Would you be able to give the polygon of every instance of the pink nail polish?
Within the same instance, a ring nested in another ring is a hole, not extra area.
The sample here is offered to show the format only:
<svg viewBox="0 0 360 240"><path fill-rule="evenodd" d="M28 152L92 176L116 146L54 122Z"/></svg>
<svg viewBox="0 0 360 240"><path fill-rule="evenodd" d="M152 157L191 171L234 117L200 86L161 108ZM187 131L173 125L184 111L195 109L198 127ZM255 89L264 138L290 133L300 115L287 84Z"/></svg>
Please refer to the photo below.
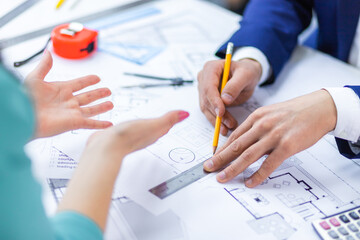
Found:
<svg viewBox="0 0 360 240"><path fill-rule="evenodd" d="M190 114L188 112L184 111L180 111L178 117L179 115L179 121L182 121L187 118Z"/></svg>

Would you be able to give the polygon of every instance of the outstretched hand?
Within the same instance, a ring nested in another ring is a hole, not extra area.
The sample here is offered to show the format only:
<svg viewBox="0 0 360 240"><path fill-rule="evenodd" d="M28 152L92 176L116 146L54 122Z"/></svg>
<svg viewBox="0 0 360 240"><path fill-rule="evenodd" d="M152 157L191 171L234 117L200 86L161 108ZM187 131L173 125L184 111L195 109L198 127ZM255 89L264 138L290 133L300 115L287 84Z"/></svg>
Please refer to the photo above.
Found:
<svg viewBox="0 0 360 240"><path fill-rule="evenodd" d="M76 95L74 93L99 82L99 77L92 75L87 76L76 79L63 82L49 82L43 81L52 67L52 56L47 50L43 56L39 65L29 74L25 80L25 84L29 90L34 102L36 113L37 123L35 137L37 138L53 136L70 130L74 130L82 128L87 129L103 129L112 126L112 122L96 120L89 118L108 111L113 108L113 104L109 101L91 106L85 106L95 101L111 95L111 91L107 88L101 88Z"/></svg>

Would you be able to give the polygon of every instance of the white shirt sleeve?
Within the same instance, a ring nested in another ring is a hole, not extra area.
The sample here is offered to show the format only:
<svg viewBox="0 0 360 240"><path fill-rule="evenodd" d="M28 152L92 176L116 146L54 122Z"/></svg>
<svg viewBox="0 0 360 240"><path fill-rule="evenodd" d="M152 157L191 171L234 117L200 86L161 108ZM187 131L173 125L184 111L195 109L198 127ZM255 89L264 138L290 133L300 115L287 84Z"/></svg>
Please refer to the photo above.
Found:
<svg viewBox="0 0 360 240"><path fill-rule="evenodd" d="M249 58L259 62L262 68L262 74L259 83L260 84L264 83L269 77L271 73L271 68L269 62L263 52L258 49L254 47L243 47L236 49L233 55L233 59L237 61L243 59Z"/></svg>
<svg viewBox="0 0 360 240"><path fill-rule="evenodd" d="M332 98L335 104L337 112L337 121L336 126L333 132L334 136L343 139L353 142L358 142L360 135L360 125L359 121L360 117L360 100L357 94L350 88L323 88L328 91Z"/></svg>

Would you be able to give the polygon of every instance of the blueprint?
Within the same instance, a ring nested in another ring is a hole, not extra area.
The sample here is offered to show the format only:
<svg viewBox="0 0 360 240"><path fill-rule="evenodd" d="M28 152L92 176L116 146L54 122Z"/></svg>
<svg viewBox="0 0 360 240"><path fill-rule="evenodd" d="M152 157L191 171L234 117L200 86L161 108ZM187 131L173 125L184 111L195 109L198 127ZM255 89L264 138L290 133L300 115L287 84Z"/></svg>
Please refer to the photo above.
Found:
<svg viewBox="0 0 360 240"><path fill-rule="evenodd" d="M157 117L171 110L182 109L190 112L190 117L177 125L154 144L125 158L114 189L108 229L105 234L107 239L145 239L144 233L152 239L162 239L160 235L165 234L170 239L238 239L244 236L248 239L316 239L316 235L310 226L312 220L360 205L360 171L359 162L346 159L339 154L333 137L328 135L321 139L316 145L288 159L259 186L253 189L245 188L244 181L259 168L266 156L260 159L229 183L221 184L217 182L213 173L162 200L149 192L151 188L181 173L211 156L212 148L213 127L206 119L199 108L196 84L184 87L168 87L153 89L123 88L127 86L146 83L151 81L123 75L124 71L168 77L179 77L196 79L196 75L206 61L212 59L214 51L237 27L238 17L206 3L197 1L158 1L123 16L97 23L101 33L100 51L89 58L81 61L70 61L54 56L54 68L48 76L49 80L59 81L91 73L99 75L102 79L101 86L109 87L113 94L109 98L114 104L114 110L96 118L112 121L116 124L131 119ZM296 51L274 85L256 89L255 95L245 104L227 109L241 122L258 107L286 100L321 88L356 84L360 76L358 71L325 55L300 47ZM34 161L42 161L46 167L46 175L54 200L59 201L64 193L67 183L76 167L87 139L94 131L77 130L51 138L36 140L27 146L28 153ZM26 45L8 49L4 53L12 56L27 49ZM34 64L18 70L21 75L27 74ZM226 141L226 137L220 136L220 145Z"/></svg>
<svg viewBox="0 0 360 240"><path fill-rule="evenodd" d="M159 239L157 240L178 239L185 239L185 233L183 228L183 224L179 218L170 210L156 216L145 209L127 197L123 196L121 197L113 198L108 218L105 239L110 240L114 239L121 240L132 240L130 239L144 240ZM69 179L60 179L52 178L46 180L56 203L59 203L66 191L66 189Z"/></svg>

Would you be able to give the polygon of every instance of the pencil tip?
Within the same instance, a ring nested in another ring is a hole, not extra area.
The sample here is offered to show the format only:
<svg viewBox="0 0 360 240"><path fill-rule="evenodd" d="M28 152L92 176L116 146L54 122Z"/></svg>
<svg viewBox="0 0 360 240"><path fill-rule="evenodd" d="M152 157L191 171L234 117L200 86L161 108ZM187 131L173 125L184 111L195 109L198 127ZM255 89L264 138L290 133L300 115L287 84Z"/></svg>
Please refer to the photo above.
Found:
<svg viewBox="0 0 360 240"><path fill-rule="evenodd" d="M213 146L213 156L215 154L217 147L218 146Z"/></svg>

